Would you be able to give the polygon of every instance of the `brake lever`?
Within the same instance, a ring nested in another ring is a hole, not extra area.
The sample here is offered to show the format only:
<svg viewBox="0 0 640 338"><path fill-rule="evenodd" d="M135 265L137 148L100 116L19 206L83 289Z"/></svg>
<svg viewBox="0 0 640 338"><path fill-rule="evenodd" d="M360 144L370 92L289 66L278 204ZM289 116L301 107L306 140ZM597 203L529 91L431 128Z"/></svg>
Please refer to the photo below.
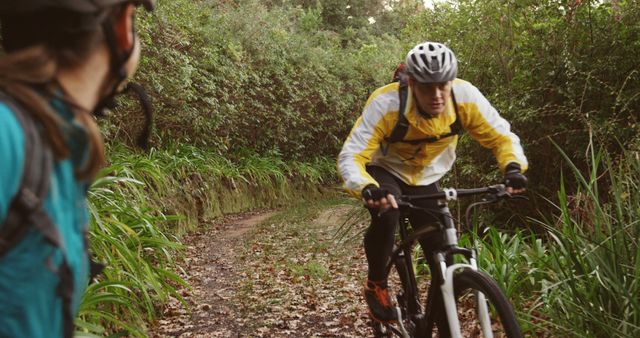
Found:
<svg viewBox="0 0 640 338"><path fill-rule="evenodd" d="M493 203L497 202L500 198L500 196L496 193L490 193L486 195L485 196L482 200L485 203Z"/></svg>
<svg viewBox="0 0 640 338"><path fill-rule="evenodd" d="M396 202L399 208L400 207L410 207L413 205L409 202L407 202L403 200L399 199L397 199Z"/></svg>
<svg viewBox="0 0 640 338"><path fill-rule="evenodd" d="M519 194L512 194L505 191L496 195L498 199L503 198L509 200L517 199L526 200L528 201L530 199L527 196Z"/></svg>
<svg viewBox="0 0 640 338"><path fill-rule="evenodd" d="M402 200L397 200L396 202L399 208L403 207L414 210L423 210L423 208L417 206L412 204L412 203Z"/></svg>
<svg viewBox="0 0 640 338"><path fill-rule="evenodd" d="M487 202L488 203L492 203L496 202L501 199L516 199L529 200L528 196L517 194L512 194L508 192L504 189L500 189L492 193L487 194L483 200Z"/></svg>
<svg viewBox="0 0 640 338"><path fill-rule="evenodd" d="M502 190L495 194L496 198L500 199L503 198L512 198L515 196L505 190Z"/></svg>
<svg viewBox="0 0 640 338"><path fill-rule="evenodd" d="M511 195L510 194L509 199L520 199L528 201L531 199L527 196L518 194L519 195Z"/></svg>

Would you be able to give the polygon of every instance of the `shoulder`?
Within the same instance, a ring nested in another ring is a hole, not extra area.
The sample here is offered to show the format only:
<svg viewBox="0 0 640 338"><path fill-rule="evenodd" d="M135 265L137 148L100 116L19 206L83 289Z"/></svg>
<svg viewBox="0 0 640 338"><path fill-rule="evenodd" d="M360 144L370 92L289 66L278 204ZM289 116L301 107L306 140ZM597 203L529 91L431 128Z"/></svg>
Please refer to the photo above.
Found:
<svg viewBox="0 0 640 338"><path fill-rule="evenodd" d="M399 84L396 82L384 86L377 89L372 93L367 102L367 106L374 105L381 108L391 108L395 107L396 110L399 103L399 95L398 97Z"/></svg>
<svg viewBox="0 0 640 338"><path fill-rule="evenodd" d="M452 89L458 103L469 102L474 102L484 98L484 96L476 86L465 80L459 79L455 79L452 85Z"/></svg>
<svg viewBox="0 0 640 338"><path fill-rule="evenodd" d="M396 113L399 109L399 96L398 92L399 88L399 84L397 82L386 85L375 90L370 96L366 103L363 115L373 117L379 118L392 112Z"/></svg>
<svg viewBox="0 0 640 338"><path fill-rule="evenodd" d="M0 101L0 158L5 158L10 149L4 149L7 147L13 148L18 147L24 151L24 132L20 123L12 109L4 102Z"/></svg>
<svg viewBox="0 0 640 338"><path fill-rule="evenodd" d="M21 125L14 113L5 102L0 101L0 220L4 219L8 207L18 188L19 183L21 180L24 164L25 152L25 136Z"/></svg>

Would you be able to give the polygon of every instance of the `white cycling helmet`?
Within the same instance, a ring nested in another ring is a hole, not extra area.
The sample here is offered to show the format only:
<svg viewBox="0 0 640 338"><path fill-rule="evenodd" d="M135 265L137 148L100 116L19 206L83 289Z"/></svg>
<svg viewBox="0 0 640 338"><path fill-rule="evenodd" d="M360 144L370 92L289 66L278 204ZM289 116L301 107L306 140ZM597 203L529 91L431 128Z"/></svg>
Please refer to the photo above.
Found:
<svg viewBox="0 0 640 338"><path fill-rule="evenodd" d="M457 60L453 52L443 44L434 42L424 42L416 46L408 53L406 58L407 72L417 81L423 83L430 83L451 81L455 79L457 75Z"/></svg>

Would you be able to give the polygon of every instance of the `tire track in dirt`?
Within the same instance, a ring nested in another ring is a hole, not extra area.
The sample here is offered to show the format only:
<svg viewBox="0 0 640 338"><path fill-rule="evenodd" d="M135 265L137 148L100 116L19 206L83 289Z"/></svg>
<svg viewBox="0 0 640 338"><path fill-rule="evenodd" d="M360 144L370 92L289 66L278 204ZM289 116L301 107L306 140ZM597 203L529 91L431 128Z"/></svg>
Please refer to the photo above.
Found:
<svg viewBox="0 0 640 338"><path fill-rule="evenodd" d="M193 288L180 290L189 307L188 311L177 299L171 299L149 333L151 337L363 337L369 334L366 306L361 296L361 289L366 263L360 240L340 244L335 237L336 231L354 207L349 205L315 205L304 212L302 219L293 214L288 214L293 208L279 212L277 217L269 219L275 212L228 216L210 228L192 233L182 238L186 248L181 266L183 270L182 276Z"/></svg>

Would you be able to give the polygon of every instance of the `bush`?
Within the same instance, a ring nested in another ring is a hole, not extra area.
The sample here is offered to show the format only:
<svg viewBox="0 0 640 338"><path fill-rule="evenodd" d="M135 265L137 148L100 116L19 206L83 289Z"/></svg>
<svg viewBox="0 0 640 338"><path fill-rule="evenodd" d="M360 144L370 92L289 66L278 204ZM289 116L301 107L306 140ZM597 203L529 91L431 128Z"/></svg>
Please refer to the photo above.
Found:
<svg viewBox="0 0 640 338"><path fill-rule="evenodd" d="M311 156L336 154L361 110L369 92L390 80L401 53L397 39L390 36L377 37L357 29L348 30L355 33L344 47L344 35L331 31L318 30L321 21L319 10L285 7L267 7L259 1L248 1L241 4L212 4L182 0L160 3L157 13L142 17L140 25L143 47L143 56L136 80L149 87L155 102L157 129L161 131L155 138L155 143L165 143L171 140L220 149L221 153L249 147L261 153L275 150L285 158L302 159ZM131 103L127 101L125 109L119 111L120 118L106 127L110 137L128 139L139 123Z"/></svg>
<svg viewBox="0 0 640 338"><path fill-rule="evenodd" d="M438 3L436 7L414 16L404 32L407 41L433 40L446 42L460 59L460 76L476 84L512 125L513 129L521 138L532 167L530 174L534 189L545 196L553 195L559 186L547 178L559 176L558 164L562 160L549 140L557 142L582 171L590 164L583 151L592 138L615 156L624 149L637 150L640 146L640 125L635 112L640 111L640 70L633 56L640 54L640 43L637 37L640 32L640 7L636 1L578 1L566 3L555 1L461 1ZM496 167L489 153L462 141L460 154L468 152L474 154L471 158L462 158L458 165L469 182L477 182L486 172L490 172Z"/></svg>

